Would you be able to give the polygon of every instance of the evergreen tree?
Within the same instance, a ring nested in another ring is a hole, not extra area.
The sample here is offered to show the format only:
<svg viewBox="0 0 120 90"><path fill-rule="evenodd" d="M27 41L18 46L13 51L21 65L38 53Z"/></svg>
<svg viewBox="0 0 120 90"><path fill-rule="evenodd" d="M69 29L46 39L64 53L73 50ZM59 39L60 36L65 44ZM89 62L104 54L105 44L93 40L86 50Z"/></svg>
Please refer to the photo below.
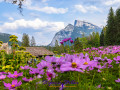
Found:
<svg viewBox="0 0 120 90"><path fill-rule="evenodd" d="M116 35L115 34L116 38L115 36L116 41L116 44L120 44L120 9L119 7L116 11L115 22L116 20L116 31L114 32Z"/></svg>
<svg viewBox="0 0 120 90"><path fill-rule="evenodd" d="M74 50L78 53L82 51L83 47L82 43L80 42L79 38L76 38L74 42Z"/></svg>
<svg viewBox="0 0 120 90"><path fill-rule="evenodd" d="M95 42L95 47L99 47L100 45L100 37L98 32L96 32L94 40Z"/></svg>
<svg viewBox="0 0 120 90"><path fill-rule="evenodd" d="M112 8L112 6L109 12L107 24L106 36L105 39L106 37L105 44L108 45L113 45L115 42L115 35L116 35L114 31L115 29L115 19L114 12Z"/></svg>
<svg viewBox="0 0 120 90"><path fill-rule="evenodd" d="M29 44L29 38L28 34L24 33L23 32L22 42L22 46L27 47L31 46Z"/></svg>
<svg viewBox="0 0 120 90"><path fill-rule="evenodd" d="M36 44L34 36L32 36L31 43L30 47L31 46L36 46Z"/></svg>
<svg viewBox="0 0 120 90"><path fill-rule="evenodd" d="M100 35L100 45L103 46L104 46L104 28L105 28L104 26Z"/></svg>
<svg viewBox="0 0 120 90"><path fill-rule="evenodd" d="M55 47L56 47L60 46L58 45L58 41L56 39L55 43Z"/></svg>

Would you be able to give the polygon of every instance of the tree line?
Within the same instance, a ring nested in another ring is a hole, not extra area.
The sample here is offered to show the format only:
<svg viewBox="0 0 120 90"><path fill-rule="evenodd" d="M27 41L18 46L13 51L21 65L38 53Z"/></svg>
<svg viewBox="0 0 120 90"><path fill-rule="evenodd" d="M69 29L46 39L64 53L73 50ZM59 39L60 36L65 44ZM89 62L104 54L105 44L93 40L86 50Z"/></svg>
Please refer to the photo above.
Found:
<svg viewBox="0 0 120 90"><path fill-rule="evenodd" d="M103 27L100 37L100 45L103 46L116 45L120 45L120 8L119 8L114 12L113 8L111 7L108 15L107 24L105 27Z"/></svg>
<svg viewBox="0 0 120 90"><path fill-rule="evenodd" d="M31 39L30 39L28 34L24 33L23 32L22 41L22 45L23 47L36 46L36 44L34 36L33 35Z"/></svg>

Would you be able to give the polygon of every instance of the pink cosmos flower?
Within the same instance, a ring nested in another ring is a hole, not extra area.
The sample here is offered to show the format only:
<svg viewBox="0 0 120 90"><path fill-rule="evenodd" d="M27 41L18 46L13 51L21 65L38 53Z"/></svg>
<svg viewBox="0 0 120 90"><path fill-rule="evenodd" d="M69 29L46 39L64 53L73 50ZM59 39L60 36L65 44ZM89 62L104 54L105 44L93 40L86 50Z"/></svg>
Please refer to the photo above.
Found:
<svg viewBox="0 0 120 90"><path fill-rule="evenodd" d="M55 78L56 74L52 71L54 70L47 70L47 73L46 73L48 81L52 79L50 78Z"/></svg>
<svg viewBox="0 0 120 90"><path fill-rule="evenodd" d="M0 75L0 80L2 80L6 78L6 75Z"/></svg>
<svg viewBox="0 0 120 90"><path fill-rule="evenodd" d="M84 72L79 68L83 68L81 66L83 63L78 59L80 58L75 58L71 61L73 62L67 62L61 65L60 69L62 72L69 71L73 71Z"/></svg>
<svg viewBox="0 0 120 90"><path fill-rule="evenodd" d="M35 65L38 67L36 68L43 69L52 68L50 63L44 60L42 60L39 64Z"/></svg>
<svg viewBox="0 0 120 90"><path fill-rule="evenodd" d="M25 82L29 82L33 80L33 78L31 76L28 80L25 76L24 78L21 79L25 81Z"/></svg>
<svg viewBox="0 0 120 90"><path fill-rule="evenodd" d="M19 73L16 72L18 71L14 71L14 74L11 74L9 71L7 77L12 78L16 78L20 76L23 76L23 72Z"/></svg>
<svg viewBox="0 0 120 90"><path fill-rule="evenodd" d="M0 75L4 74L8 74L5 72L0 72Z"/></svg>
<svg viewBox="0 0 120 90"><path fill-rule="evenodd" d="M61 42L59 43L63 45L64 42Z"/></svg>
<svg viewBox="0 0 120 90"><path fill-rule="evenodd" d="M29 69L29 66L23 66L25 67L21 66L19 67L24 70L25 70Z"/></svg>
<svg viewBox="0 0 120 90"><path fill-rule="evenodd" d="M120 78L117 78L119 79L114 81L117 82L119 83L120 82Z"/></svg>
<svg viewBox="0 0 120 90"><path fill-rule="evenodd" d="M97 86L97 88L101 88L101 84Z"/></svg>
<svg viewBox="0 0 120 90"><path fill-rule="evenodd" d="M73 43L73 40L70 40L70 43Z"/></svg>
<svg viewBox="0 0 120 90"><path fill-rule="evenodd" d="M16 90L15 87L17 87L21 85L22 83L20 80L18 83L17 79L16 79L12 81L12 84L3 82L5 87L6 88L10 90Z"/></svg>
<svg viewBox="0 0 120 90"><path fill-rule="evenodd" d="M116 64L120 63L120 56L116 56L118 57L113 58L116 62Z"/></svg>

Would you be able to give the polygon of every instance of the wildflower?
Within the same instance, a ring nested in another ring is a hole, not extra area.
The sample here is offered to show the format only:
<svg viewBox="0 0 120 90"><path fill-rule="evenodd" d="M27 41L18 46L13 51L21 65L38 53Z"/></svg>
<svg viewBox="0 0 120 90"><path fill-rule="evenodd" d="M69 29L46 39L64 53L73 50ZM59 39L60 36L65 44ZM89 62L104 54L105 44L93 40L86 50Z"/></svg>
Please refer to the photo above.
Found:
<svg viewBox="0 0 120 90"><path fill-rule="evenodd" d="M61 65L60 70L64 72L65 71L75 71L84 72L79 68L83 68L81 67L83 63L77 58L74 58L72 62L67 62Z"/></svg>
<svg viewBox="0 0 120 90"><path fill-rule="evenodd" d="M1 80L6 78L6 75L0 75L0 80Z"/></svg>
<svg viewBox="0 0 120 90"><path fill-rule="evenodd" d="M12 78L16 78L20 76L23 76L23 72L19 73L16 72L18 71L14 71L14 74L11 74L9 71L7 77Z"/></svg>
<svg viewBox="0 0 120 90"><path fill-rule="evenodd" d="M43 69L52 68L51 65L51 64L46 61L42 60L38 65L37 63L37 67L40 69Z"/></svg>
<svg viewBox="0 0 120 90"><path fill-rule="evenodd" d="M24 70L25 70L29 69L29 66L23 66L25 67L21 66L19 67Z"/></svg>
<svg viewBox="0 0 120 90"><path fill-rule="evenodd" d="M0 75L4 74L8 74L5 72L0 72Z"/></svg>
<svg viewBox="0 0 120 90"><path fill-rule="evenodd" d="M120 78L119 77L117 80L114 81L119 83L120 82Z"/></svg>
<svg viewBox="0 0 120 90"><path fill-rule="evenodd" d="M29 82L34 80L33 79L31 76L28 80L25 76L24 78L21 79L24 80L25 82Z"/></svg>
<svg viewBox="0 0 120 90"><path fill-rule="evenodd" d="M70 40L70 43L73 43L73 40Z"/></svg>
<svg viewBox="0 0 120 90"><path fill-rule="evenodd" d="M63 45L64 42L59 42Z"/></svg>
<svg viewBox="0 0 120 90"><path fill-rule="evenodd" d="M50 78L55 78L56 74L52 71L54 70L47 70L47 73L46 73L48 81L52 79Z"/></svg>
<svg viewBox="0 0 120 90"><path fill-rule="evenodd" d="M97 86L97 88L101 88L101 84Z"/></svg>
<svg viewBox="0 0 120 90"><path fill-rule="evenodd" d="M18 83L17 79L16 79L12 81L12 84L3 82L5 87L6 88L10 90L15 90L15 87L17 87L21 85L22 83L20 80Z"/></svg>

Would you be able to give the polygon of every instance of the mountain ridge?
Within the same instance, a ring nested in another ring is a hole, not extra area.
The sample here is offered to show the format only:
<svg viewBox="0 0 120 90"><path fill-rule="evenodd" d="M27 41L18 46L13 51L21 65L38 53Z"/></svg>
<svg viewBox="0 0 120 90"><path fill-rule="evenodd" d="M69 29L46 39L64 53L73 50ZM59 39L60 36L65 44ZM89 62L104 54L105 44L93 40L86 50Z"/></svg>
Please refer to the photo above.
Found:
<svg viewBox="0 0 120 90"><path fill-rule="evenodd" d="M63 29L57 32L53 38L51 42L48 46L53 46L51 47L55 46L55 41L57 40L59 42L64 39L67 38L71 37L73 40L78 37L82 37L83 32L85 36L89 36L92 32L99 32L99 35L101 33L102 29L103 28L98 27L98 26L86 21L76 20L75 19L74 24L75 25L69 24ZM60 43L59 44L60 46Z"/></svg>

